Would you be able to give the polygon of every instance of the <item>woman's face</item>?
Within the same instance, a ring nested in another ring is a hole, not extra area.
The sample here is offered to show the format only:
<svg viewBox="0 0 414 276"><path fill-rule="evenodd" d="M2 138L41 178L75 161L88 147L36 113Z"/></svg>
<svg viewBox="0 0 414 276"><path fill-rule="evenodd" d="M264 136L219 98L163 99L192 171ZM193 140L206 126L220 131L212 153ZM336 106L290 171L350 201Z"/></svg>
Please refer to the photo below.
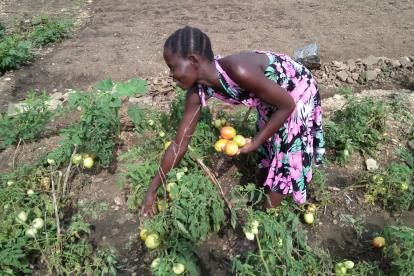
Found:
<svg viewBox="0 0 414 276"><path fill-rule="evenodd" d="M175 81L177 86L184 90L188 90L197 80L198 74L197 68L198 68L197 60L196 62L191 56L187 58L183 58L179 53L173 54L171 49L164 49L164 54L163 52L164 59L170 70L169 76L173 78L173 81Z"/></svg>

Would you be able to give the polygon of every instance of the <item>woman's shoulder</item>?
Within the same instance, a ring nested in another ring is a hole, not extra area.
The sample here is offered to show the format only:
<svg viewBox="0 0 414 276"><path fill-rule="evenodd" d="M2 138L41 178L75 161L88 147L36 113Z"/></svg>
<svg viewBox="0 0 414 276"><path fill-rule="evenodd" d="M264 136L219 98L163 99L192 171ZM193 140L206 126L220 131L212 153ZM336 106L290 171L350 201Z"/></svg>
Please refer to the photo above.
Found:
<svg viewBox="0 0 414 276"><path fill-rule="evenodd" d="M253 52L245 52L243 53L230 55L222 58L218 60L221 67L229 76L231 78L237 79L237 76L244 74L249 71L256 70L254 69L259 69L264 72L269 64L269 58L265 55L259 55Z"/></svg>

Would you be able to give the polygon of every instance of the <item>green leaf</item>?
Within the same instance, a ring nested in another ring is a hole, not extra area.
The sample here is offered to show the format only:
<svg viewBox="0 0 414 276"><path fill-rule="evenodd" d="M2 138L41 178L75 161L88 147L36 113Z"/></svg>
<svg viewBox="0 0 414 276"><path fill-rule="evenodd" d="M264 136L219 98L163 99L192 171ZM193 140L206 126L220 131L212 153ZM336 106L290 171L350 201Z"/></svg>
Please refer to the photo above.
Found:
<svg viewBox="0 0 414 276"><path fill-rule="evenodd" d="M141 79L138 80L134 78L133 77L130 81L130 83L134 86L138 88L138 93L136 94L143 94L149 91L148 90L146 87L148 84L145 80Z"/></svg>
<svg viewBox="0 0 414 276"><path fill-rule="evenodd" d="M94 86L97 87L100 91L104 92L107 91L111 91L113 88L115 84L112 82L111 78L106 79L108 80L103 80L101 81L97 84Z"/></svg>
<svg viewBox="0 0 414 276"><path fill-rule="evenodd" d="M116 92L112 95L114 98L118 98L124 96L134 97L135 94L140 94L140 92L139 88L136 87L130 83L121 83L116 86Z"/></svg>
<svg viewBox="0 0 414 276"><path fill-rule="evenodd" d="M175 222L182 232L183 232L188 235L189 233L185 227L180 221L176 220Z"/></svg>
<svg viewBox="0 0 414 276"><path fill-rule="evenodd" d="M113 107L121 107L121 101L118 99L116 99L108 104L110 105L108 106Z"/></svg>
<svg viewBox="0 0 414 276"><path fill-rule="evenodd" d="M145 113L142 109L137 106L133 105L133 106L128 107L127 113L130 118L134 123L135 124L140 124L140 123L144 118L145 120Z"/></svg>

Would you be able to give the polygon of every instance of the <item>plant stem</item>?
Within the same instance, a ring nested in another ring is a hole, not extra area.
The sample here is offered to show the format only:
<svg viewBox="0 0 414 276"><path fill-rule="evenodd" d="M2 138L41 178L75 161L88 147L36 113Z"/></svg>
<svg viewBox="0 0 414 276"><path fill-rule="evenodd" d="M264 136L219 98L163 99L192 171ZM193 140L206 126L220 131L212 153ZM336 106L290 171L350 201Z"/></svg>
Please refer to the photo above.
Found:
<svg viewBox="0 0 414 276"><path fill-rule="evenodd" d="M50 164L51 172L51 177L52 191L53 201L55 212L57 226L58 238L58 242L60 239L60 232L61 234L60 227L59 216L58 209L57 205L56 196L54 185L54 177L53 164Z"/></svg>
<svg viewBox="0 0 414 276"><path fill-rule="evenodd" d="M263 252L261 246L260 247L260 242L258 234L255 234L257 241L260 254L260 257L262 261L264 266L265 266L266 271L268 275L271 275L269 271L269 269L265 261L263 256Z"/></svg>
<svg viewBox="0 0 414 276"><path fill-rule="evenodd" d="M69 166L68 166L66 174L65 179L63 186L63 193L62 191L63 196L65 195L66 187L69 176L70 170L72 165L72 161L75 154L76 154L77 149L77 145L76 143L74 150L70 159Z"/></svg>

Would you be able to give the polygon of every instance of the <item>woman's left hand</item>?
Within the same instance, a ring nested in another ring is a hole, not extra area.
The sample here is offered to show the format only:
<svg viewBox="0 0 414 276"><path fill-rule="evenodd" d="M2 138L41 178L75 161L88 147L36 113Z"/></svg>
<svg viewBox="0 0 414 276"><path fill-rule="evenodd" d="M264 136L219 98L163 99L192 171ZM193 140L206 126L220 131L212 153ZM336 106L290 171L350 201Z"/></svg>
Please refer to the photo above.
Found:
<svg viewBox="0 0 414 276"><path fill-rule="evenodd" d="M258 147L255 146L253 142L253 139L247 138L245 138L246 142L246 144L238 149L237 155L245 153L248 153L257 150Z"/></svg>

